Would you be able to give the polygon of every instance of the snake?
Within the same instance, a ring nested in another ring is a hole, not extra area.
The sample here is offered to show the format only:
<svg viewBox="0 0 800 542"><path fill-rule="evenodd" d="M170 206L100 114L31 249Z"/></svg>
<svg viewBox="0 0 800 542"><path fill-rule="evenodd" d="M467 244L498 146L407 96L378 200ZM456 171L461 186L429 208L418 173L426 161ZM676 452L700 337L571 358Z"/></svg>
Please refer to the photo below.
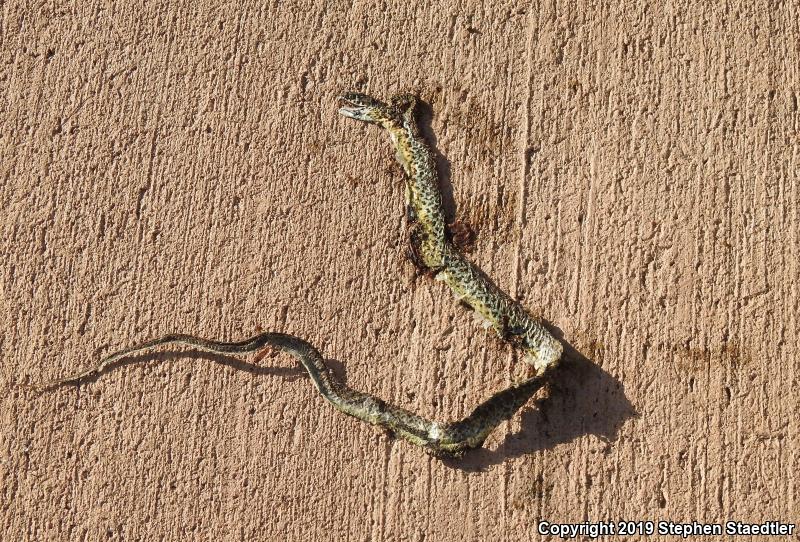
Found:
<svg viewBox="0 0 800 542"><path fill-rule="evenodd" d="M364 94L350 92L341 95L339 113L346 117L379 125L388 131L399 161L405 173L405 193L412 260L434 277L448 285L462 304L472 308L487 328L492 326L502 339L522 350L524 357L535 369L535 374L492 395L461 420L443 423L427 419L401 407L389 403L371 394L352 389L327 366L321 353L306 340L286 333L264 332L240 341L229 342L212 340L188 334L169 334L112 353L92 367L34 388L41 391L54 389L67 384L79 384L88 377L100 374L120 360L157 347L172 345L185 345L208 352L231 355L273 350L289 354L300 363L323 398L338 410L365 422L382 428L438 457L460 457L468 450L481 447L488 436L498 425L512 417L546 383L548 370L558 363L562 350L562 344L520 305L501 290L476 266L463 256L450 238L443 210L437 171L431 150L421 135L415 120L416 96L401 93L385 103Z"/></svg>

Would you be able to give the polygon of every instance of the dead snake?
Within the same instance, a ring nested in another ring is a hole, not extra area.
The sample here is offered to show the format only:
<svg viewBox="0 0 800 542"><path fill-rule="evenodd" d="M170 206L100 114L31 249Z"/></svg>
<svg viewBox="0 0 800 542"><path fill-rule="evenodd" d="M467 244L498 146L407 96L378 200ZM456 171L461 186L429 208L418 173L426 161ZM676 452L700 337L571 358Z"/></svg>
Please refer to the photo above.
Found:
<svg viewBox="0 0 800 542"><path fill-rule="evenodd" d="M239 342L221 342L183 334L167 335L111 354L94 367L37 388L52 389L67 383L78 382L88 376L99 373L118 360L155 347L171 344L184 344L206 351L223 354L243 354L271 348L291 354L303 365L317 389L335 408L368 423L382 427L437 456L458 456L468 449L480 447L488 435L503 421L511 418L544 383L545 372L559 361L562 345L517 303L499 289L476 267L460 254L448 237L435 165L430 150L419 133L414 116L417 99L410 95L398 95L388 105L363 94L348 93L341 96L342 106L338 111L344 116L376 124L387 130L397 153L397 158L406 173L406 201L411 229L410 242L415 260L438 279L444 281L462 302L472 308L487 325L493 327L501 338L522 349L526 358L536 368L536 375L496 393L482 403L467 417L457 422L441 423L427 420L405 409L389 404L374 396L351 389L330 371L319 352L304 339L281 333L262 333Z"/></svg>

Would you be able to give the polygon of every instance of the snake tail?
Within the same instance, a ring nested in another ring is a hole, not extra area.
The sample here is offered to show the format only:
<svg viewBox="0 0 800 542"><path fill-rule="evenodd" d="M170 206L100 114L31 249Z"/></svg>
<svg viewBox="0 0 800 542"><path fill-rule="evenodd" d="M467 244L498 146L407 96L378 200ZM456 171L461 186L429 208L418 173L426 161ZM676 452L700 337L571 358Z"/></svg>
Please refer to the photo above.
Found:
<svg viewBox="0 0 800 542"><path fill-rule="evenodd" d="M289 334L265 332L238 342L226 342L210 340L187 334L170 334L110 354L94 366L70 376L39 386L39 390L51 390L70 383L77 383L88 377L101 374L114 363L124 358L161 346L181 344L217 354L244 354L270 348L290 354L304 367L320 394L338 410L373 425L379 426L439 457L458 457L469 449L481 447L485 439L500 423L511 418L544 384L542 376L535 376L500 391L476 407L472 413L460 421L443 424L428 420L400 407L388 403L372 395L351 389L330 370L318 350L307 341Z"/></svg>

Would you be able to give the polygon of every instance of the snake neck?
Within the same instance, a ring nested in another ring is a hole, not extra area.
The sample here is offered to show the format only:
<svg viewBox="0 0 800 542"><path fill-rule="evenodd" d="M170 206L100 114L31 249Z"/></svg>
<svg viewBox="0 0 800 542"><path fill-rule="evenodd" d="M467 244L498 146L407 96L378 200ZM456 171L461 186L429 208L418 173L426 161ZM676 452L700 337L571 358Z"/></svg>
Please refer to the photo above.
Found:
<svg viewBox="0 0 800 542"><path fill-rule="evenodd" d="M395 121L389 122L384 126L388 131L396 153L396 158L405 172L405 198L409 221L415 229L414 247L425 266L435 271L445 267L445 256L449 242L446 235L446 224L436 168L431 151L425 142L420 136L415 123L409 114L399 122Z"/></svg>

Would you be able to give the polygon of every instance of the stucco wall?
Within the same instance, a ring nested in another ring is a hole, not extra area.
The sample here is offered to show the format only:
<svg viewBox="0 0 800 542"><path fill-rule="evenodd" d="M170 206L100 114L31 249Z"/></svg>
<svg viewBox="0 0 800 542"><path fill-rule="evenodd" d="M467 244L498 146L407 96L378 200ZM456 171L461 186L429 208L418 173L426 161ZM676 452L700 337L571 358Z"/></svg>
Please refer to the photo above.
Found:
<svg viewBox="0 0 800 542"><path fill-rule="evenodd" d="M695 1L609 6L596 2L445 2L434 8L405 3L278 2L234 7L209 2L87 3L9 2L0 4L0 188L2 244L0 334L0 524L5 540L419 540L532 540L540 520L798 521L798 281L800 122L799 4ZM324 402L287 356L265 358L254 371L178 350L117 368L94 381L39 396L20 386L69 374L115 349L175 330L234 340L261 328L300 335L318 346L351 385L441 421L461 417L480 401L527 372L511 349L475 325L442 284L417 276L405 253L401 174L384 133L336 115L335 95L351 88L385 96L413 90L430 104L424 123L438 150L448 212L477 232L472 257L497 283L557 329L568 349L552 387L461 462L443 462L336 411Z"/></svg>

